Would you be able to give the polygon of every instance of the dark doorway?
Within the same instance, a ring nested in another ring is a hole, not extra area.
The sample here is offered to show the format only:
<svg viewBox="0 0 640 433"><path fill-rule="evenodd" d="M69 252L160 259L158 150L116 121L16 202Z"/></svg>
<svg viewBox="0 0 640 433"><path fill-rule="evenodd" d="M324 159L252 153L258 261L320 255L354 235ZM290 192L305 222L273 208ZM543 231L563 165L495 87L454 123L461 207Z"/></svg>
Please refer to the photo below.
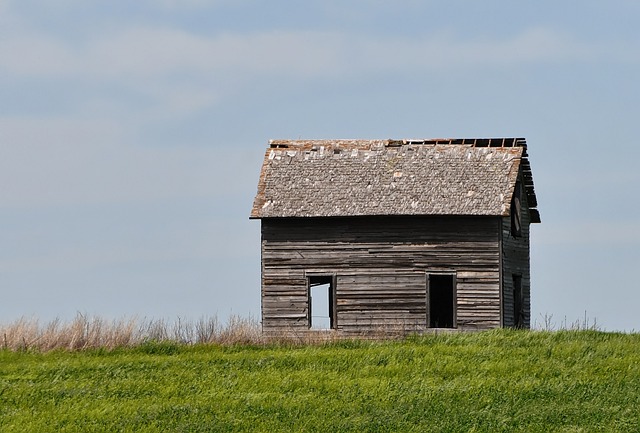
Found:
<svg viewBox="0 0 640 433"><path fill-rule="evenodd" d="M522 286L522 277L519 275L513 275L513 294L514 316L514 328L524 328L524 314Z"/></svg>
<svg viewBox="0 0 640 433"><path fill-rule="evenodd" d="M455 285L455 276L451 274L430 274L428 278L428 299L429 327L434 328L454 328L456 319L455 316L455 304L456 300Z"/></svg>
<svg viewBox="0 0 640 433"><path fill-rule="evenodd" d="M309 327L312 329L336 329L335 310L335 277L332 275L321 275L319 276L308 276L309 298Z"/></svg>

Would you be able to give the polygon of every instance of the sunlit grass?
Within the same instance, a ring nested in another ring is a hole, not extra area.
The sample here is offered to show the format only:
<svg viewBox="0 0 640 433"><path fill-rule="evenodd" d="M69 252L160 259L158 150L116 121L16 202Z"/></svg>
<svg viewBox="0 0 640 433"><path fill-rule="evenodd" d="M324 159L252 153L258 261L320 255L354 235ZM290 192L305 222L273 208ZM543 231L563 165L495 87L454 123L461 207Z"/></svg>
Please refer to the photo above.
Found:
<svg viewBox="0 0 640 433"><path fill-rule="evenodd" d="M238 344L234 345L206 344L185 345L172 340L143 342L131 348L89 349L82 351L0 351L0 431L109 431L140 432L173 431L331 431L522 432L640 431L640 362L640 335L581 331L498 331L429 335L393 341L344 341L310 345Z"/></svg>

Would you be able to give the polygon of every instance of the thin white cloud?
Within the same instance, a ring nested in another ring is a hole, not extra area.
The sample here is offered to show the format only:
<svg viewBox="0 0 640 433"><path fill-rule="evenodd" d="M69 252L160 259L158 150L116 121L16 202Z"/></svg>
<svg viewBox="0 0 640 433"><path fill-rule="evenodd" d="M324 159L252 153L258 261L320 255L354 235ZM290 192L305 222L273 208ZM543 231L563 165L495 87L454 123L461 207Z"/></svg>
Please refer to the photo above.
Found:
<svg viewBox="0 0 640 433"><path fill-rule="evenodd" d="M152 76L182 75L209 76L214 79L220 73L240 73L250 75L275 72L281 75L304 75L313 76L331 74L343 60L342 37L331 33L297 32L271 32L245 35L225 34L208 38L173 29L139 28L129 30L95 42L86 50L91 53L85 60L85 66L93 74L109 77L131 77L142 78Z"/></svg>
<svg viewBox="0 0 640 433"><path fill-rule="evenodd" d="M268 73L309 77L367 73L410 67L431 70L473 65L486 67L538 62L562 62L588 60L602 55L601 47L593 47L574 41L567 35L545 28L528 29L510 39L498 40L462 40L451 34L433 34L418 40L392 37L381 38L374 35L352 35L347 33L302 31L288 32L283 31L243 34L223 34L210 37L195 35L179 29L149 28L127 29L73 46L45 35L32 34L0 39L0 48L6 55L0 61L0 69L15 74L48 76L63 73L74 76L102 79L146 79L150 77L178 75L215 76L221 73L252 75Z"/></svg>
<svg viewBox="0 0 640 433"><path fill-rule="evenodd" d="M82 73L83 67L81 60L77 54L73 52L69 46L64 43L41 34L30 33L10 36L0 36L0 70L10 75L24 77L43 77L52 78L58 76L72 76L78 73Z"/></svg>
<svg viewBox="0 0 640 433"><path fill-rule="evenodd" d="M107 84L131 93L145 95L150 101L148 116L156 117L186 115L220 103L242 91L246 82L267 77L292 78L301 80L354 78L363 75L371 76L377 73L392 73L401 75L405 71L431 73L470 67L486 70L522 65L575 62L586 62L614 52L575 41L568 35L546 28L530 28L508 39L463 39L452 33L431 34L420 39L403 37L355 34L335 31L271 31L248 33L232 33L204 36L173 28L140 27L120 29L80 41L67 41L45 34L26 31L0 35L0 71L10 78L42 80L70 80L97 88ZM624 53L624 61L629 62L629 54ZM97 102L88 100L84 104L93 104ZM618 47L616 53L624 52Z"/></svg>
<svg viewBox="0 0 640 433"><path fill-rule="evenodd" d="M486 39L480 40L462 40L449 33L438 34L416 41L395 40L380 43L379 48L385 59L392 59L404 65L426 69L441 69L476 66L487 68L536 63L546 63L555 62L560 63L589 60L598 54L595 48L573 41L568 35L545 28L529 28L509 39L495 40ZM369 49L377 49L373 44ZM373 57L373 53L368 57Z"/></svg>
<svg viewBox="0 0 640 433"><path fill-rule="evenodd" d="M500 40L462 40L451 34L433 34L418 40L392 37L382 38L370 35L355 35L337 32L299 31L292 32L278 31L244 34L224 34L213 37L204 37L173 29L139 28L122 32L114 36L97 41L87 50L94 54L86 60L93 73L114 76L145 76L163 74L213 74L229 72L253 75L268 73L289 76L315 77L319 76L352 75L410 67L428 70L474 65L487 67L539 62L564 62L589 60L601 55L599 47L592 47L574 41L567 35L545 28L528 29L510 39Z"/></svg>
<svg viewBox="0 0 640 433"><path fill-rule="evenodd" d="M122 139L128 132L114 122L56 118L44 119L22 118L0 118L0 191L0 207L39 207L55 205L67 205L165 201L180 198L208 197L222 200L253 183L253 173L240 176L238 181L225 184L225 180L251 169L247 165L242 152L236 152L221 159L213 149L186 147L172 147L162 148L133 146ZM224 189L219 188L220 183L226 185Z"/></svg>
<svg viewBox="0 0 640 433"><path fill-rule="evenodd" d="M212 8L227 4L235 4L240 3L240 0L148 0L147 3L153 6L157 6L159 5L164 8L174 10L178 9L182 10L186 9L188 10L197 9Z"/></svg>

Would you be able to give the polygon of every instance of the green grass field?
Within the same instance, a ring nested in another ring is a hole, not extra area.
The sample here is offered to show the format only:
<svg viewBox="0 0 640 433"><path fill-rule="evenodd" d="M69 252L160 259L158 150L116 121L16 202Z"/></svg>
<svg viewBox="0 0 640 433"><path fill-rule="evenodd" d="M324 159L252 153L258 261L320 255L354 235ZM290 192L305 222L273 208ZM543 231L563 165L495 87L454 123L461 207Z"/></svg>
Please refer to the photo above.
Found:
<svg viewBox="0 0 640 433"><path fill-rule="evenodd" d="M0 432L212 432L225 431L410 432L640 432L640 335L579 331L552 332L499 330L489 332L433 335L386 342L345 342L300 346L258 346L180 345L172 342L146 343L137 347L107 350L32 352L0 351Z"/></svg>

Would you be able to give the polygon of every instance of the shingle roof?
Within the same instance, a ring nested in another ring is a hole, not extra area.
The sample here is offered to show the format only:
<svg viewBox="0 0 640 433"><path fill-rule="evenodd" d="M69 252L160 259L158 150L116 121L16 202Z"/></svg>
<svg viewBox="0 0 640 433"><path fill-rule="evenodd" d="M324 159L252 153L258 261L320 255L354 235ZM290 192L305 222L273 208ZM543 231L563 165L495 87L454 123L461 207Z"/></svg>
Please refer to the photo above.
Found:
<svg viewBox="0 0 640 433"><path fill-rule="evenodd" d="M291 217L317 217L383 215L509 215L511 200L518 174L521 168L532 222L540 222L530 167L526 151L526 140L519 138L492 139L373 140L272 140L266 153L250 218Z"/></svg>

